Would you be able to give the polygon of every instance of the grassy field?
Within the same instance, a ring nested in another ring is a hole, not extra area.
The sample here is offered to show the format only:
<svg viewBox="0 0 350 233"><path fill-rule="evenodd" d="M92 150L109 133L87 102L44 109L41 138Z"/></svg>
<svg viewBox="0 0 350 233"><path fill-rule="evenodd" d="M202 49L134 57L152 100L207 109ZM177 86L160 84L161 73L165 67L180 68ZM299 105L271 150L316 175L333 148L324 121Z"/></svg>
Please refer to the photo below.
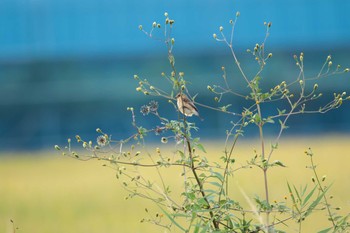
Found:
<svg viewBox="0 0 350 233"><path fill-rule="evenodd" d="M20 229L15 232L22 233L26 232L35 233L69 233L134 232L164 232L164 230L147 223L139 223L142 218L147 217L143 208L154 209L152 203L139 199L125 200L126 193L115 176L114 170L102 166L100 161L81 162L51 152L45 153L39 153L3 154L0 158L0 232L12 233L13 229L10 219L14 220L15 224ZM328 195L333 195L332 204L343 207L340 213L350 213L350 188L349 181L350 173L349 169L350 159L350 137L336 136L330 138L326 136L315 138L291 138L280 143L280 147L273 158L283 161L288 167L284 168L276 168L272 170L270 176L272 200L281 201L287 193L286 181L299 185L306 184L311 184L311 170L307 169L308 159L303 152L309 147L313 148L320 175L327 175L327 181L334 184ZM263 192L262 177L257 169L248 169L238 173L232 183L234 187L238 186L251 198ZM244 141L236 150L235 155L238 164L243 163L253 154L253 148L258 146L256 141ZM323 213L314 216L314 222L306 220L304 232L315 232L328 224ZM208 157L219 156L222 146L218 143L204 143L208 152ZM178 188L178 181L182 179L175 170L170 170L174 173L168 174L167 183ZM236 192L236 199L246 203L242 193ZM295 227L291 226L288 232L295 232ZM322 221L316 220L322 217Z"/></svg>

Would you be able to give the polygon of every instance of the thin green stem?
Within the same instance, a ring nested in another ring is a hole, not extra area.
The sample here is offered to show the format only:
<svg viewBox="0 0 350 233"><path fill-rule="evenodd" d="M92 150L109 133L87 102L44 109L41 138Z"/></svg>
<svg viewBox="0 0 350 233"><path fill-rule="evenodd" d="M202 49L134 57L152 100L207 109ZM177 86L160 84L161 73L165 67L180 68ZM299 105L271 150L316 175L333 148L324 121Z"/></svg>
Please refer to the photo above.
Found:
<svg viewBox="0 0 350 233"><path fill-rule="evenodd" d="M224 183L226 180L226 195L228 195L228 167L231 161L231 156L232 158L233 151L237 142L239 135L240 134L236 133L234 139L229 153L227 155L227 152L225 148L226 159L226 163L224 171L223 180L222 179L221 189L219 193L219 200L218 202L220 203L222 195L224 191ZM239 130L240 130L243 128L244 122L244 118L242 118L242 123Z"/></svg>
<svg viewBox="0 0 350 233"><path fill-rule="evenodd" d="M270 206L269 197L269 190L267 174L268 167L265 156L265 144L264 140L263 127L262 116L259 100L255 100L257 101L257 109L260 120L260 121L258 124L260 141L261 143L261 155L263 163L267 165L263 165L264 182L265 196L267 206ZM268 208L266 212L266 229L269 233L269 225L270 219L269 221L270 213L270 208Z"/></svg>
<svg viewBox="0 0 350 233"><path fill-rule="evenodd" d="M318 185L321 192L324 193L325 191L321 184L319 177L316 171L316 165L314 164L312 152L310 156L310 157L312 169L316 179ZM323 198L325 202L327 211L329 216L330 221L331 221L334 228L336 227L336 224L332 214L329 207L330 206L327 199L326 195L324 195Z"/></svg>

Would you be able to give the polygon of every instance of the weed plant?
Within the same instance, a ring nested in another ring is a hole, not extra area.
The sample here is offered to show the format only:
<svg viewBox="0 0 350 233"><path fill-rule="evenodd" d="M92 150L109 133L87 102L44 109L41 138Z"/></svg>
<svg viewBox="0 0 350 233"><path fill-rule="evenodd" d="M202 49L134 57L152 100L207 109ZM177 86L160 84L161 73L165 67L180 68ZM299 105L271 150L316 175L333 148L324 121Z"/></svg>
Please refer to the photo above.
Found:
<svg viewBox="0 0 350 233"><path fill-rule="evenodd" d="M266 30L264 40L246 51L256 62L258 68L256 73L250 76L241 62L233 42L236 24L241 13L237 12L233 20L229 20L228 31L221 25L213 36L214 40L225 45L232 56L234 64L247 88L238 88L231 84L233 78L227 73L226 68L222 67L222 79L215 84L208 85L207 89L217 105L209 105L195 101L197 94L192 93L189 79L185 76L185 72L178 70L173 53L175 42L172 32L175 22L166 12L164 23L153 22L148 31L140 24L139 29L149 38L163 42L167 48L170 72L162 72L159 82L168 82L169 86L168 90L160 89L153 83L134 74L134 78L138 84L136 91L151 98L138 110L128 106L127 110L131 113L131 126L136 132L123 140L114 140L107 131L97 128L97 142L86 140L77 135L76 140L87 152L78 154L72 147L72 142L68 138L68 145L63 148L55 145L56 150L62 150L64 155L84 161L95 159L105 161L107 166L116 170L116 176L129 194L128 198L139 197L152 201L160 210L161 214L150 214L148 209L144 209L150 217L141 221L155 224L169 231L194 232L284 232L290 222L297 222L298 232L302 232L303 222L316 211L324 211L327 217L323 220L329 221L329 228L317 230L322 233L331 232L344 232L350 229L349 215L341 216L331 204L331 196L327 194L331 186L318 174L314 154L310 148L304 152L310 159L309 167L313 176L311 185L286 183L285 189L288 194L281 202L271 201L271 189L273 185L269 180L273 173L275 167L285 168L283 157L277 154L280 138L288 127L288 120L296 115L311 114L323 114L342 106L343 102L350 99L345 92L336 93L322 106L314 109L310 103L324 97L319 90L319 82L328 77L349 72L349 68L343 68L339 65L334 65L331 56L326 57L318 73L309 77L305 73L303 52L293 57L299 75L291 82L281 80L279 84L264 91L260 84L264 81L263 72L270 59L274 59L273 54L266 51L266 42L269 36L272 22L263 23ZM196 105L225 115L232 120L226 132L224 146L214 155L208 155L199 137L193 137L193 131L200 135L200 130L195 123L199 118L192 116L193 112L183 115L187 107L191 111L198 111ZM252 158L245 164L237 164L234 154L235 150L247 127L255 127L259 135L259 149L252 148ZM263 182L263 195L250 199L251 193L247 194L234 183L234 178L241 175L241 169L258 168L261 172L261 176L250 182ZM159 138L159 144L175 144L175 152L163 151L160 145L155 148L146 148L146 138L153 133ZM165 174L171 169L182 177L179 181L180 191L168 186ZM140 115L158 118L158 124L151 128L144 128L137 120ZM223 100L229 100L233 96L240 98L246 103L241 106L235 106L236 111L231 110L231 105L221 105ZM172 105L174 110L171 118L163 117L161 106L166 104ZM235 200L234 192L242 192L250 204L246 207ZM157 181L142 174L143 169L153 169L158 177ZM281 109L275 107L275 114L266 115L265 107L278 106L286 106ZM267 135L266 129L273 126L278 127L276 135ZM189 99L175 99L184 94Z"/></svg>

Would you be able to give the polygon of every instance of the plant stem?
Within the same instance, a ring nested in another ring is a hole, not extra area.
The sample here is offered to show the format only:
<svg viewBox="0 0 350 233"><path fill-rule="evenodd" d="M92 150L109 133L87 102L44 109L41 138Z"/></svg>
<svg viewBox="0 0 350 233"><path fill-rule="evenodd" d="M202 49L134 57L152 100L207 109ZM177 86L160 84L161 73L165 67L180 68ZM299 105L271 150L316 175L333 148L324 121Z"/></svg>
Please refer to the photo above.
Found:
<svg viewBox="0 0 350 233"><path fill-rule="evenodd" d="M221 200L221 198L224 191L224 184L226 180L226 195L228 195L228 167L231 161L231 156L232 158L233 151L237 142L239 135L237 132L234 137L232 145L229 153L227 155L227 151L225 147L226 160L226 164L225 168L222 182L221 187L221 189L219 193L219 203ZM244 123L244 118L242 118L242 123L239 129L240 130L242 130Z"/></svg>
<svg viewBox="0 0 350 233"><path fill-rule="evenodd" d="M194 162L192 148L190 140L188 136L187 123L186 117L185 114L183 118L184 130L184 140L186 140L187 148L189 154L190 164L190 169L192 172L199 188L199 190L202 196L208 207L206 207L210 210L209 213L211 220L212 218L212 223L215 229L215 230L219 230L221 228L219 226L220 222L216 220L213 212L211 209L210 203L208 199L207 198L206 194L203 189L203 184L198 175L196 171L196 168ZM169 45L167 41L167 43L169 60L173 59L173 57L171 49L169 49ZM174 62L170 62L170 64L174 73L176 74L175 64ZM180 93L182 93L181 87L179 86L177 87L180 89Z"/></svg>
<svg viewBox="0 0 350 233"><path fill-rule="evenodd" d="M265 194L266 200L268 207L268 208L266 212L266 224L267 232L271 232L269 230L269 222L270 208L269 199L268 184L267 173L267 169L266 167L263 171L264 175L264 182Z"/></svg>
<svg viewBox="0 0 350 233"><path fill-rule="evenodd" d="M268 180L267 175L268 165L265 156L265 145L263 132L263 128L262 115L259 101L260 100L256 99L258 115L259 115L260 121L258 125L259 131L259 135L261 143L261 155L263 163L264 184L266 203L268 207L268 209L266 211L266 221L265 225L267 232L270 232L269 222L270 208L269 199L269 195Z"/></svg>
<svg viewBox="0 0 350 233"><path fill-rule="evenodd" d="M312 169L313 170L317 183L321 192L324 193L325 191L322 187L321 182L318 175L316 171L316 167L313 160L313 157L312 152L310 156ZM326 195L324 195L323 198L325 202L327 211L329 216L330 221L331 221L334 228L336 227L336 224L332 214L329 207L330 206L327 199Z"/></svg>
<svg viewBox="0 0 350 233"><path fill-rule="evenodd" d="M199 187L199 190L202 196L208 207L208 209L211 209L210 203L209 202L203 189L203 184L201 180L200 180L196 171L196 170L193 158L193 154L191 144L189 140L187 135L184 136L187 144L189 155L190 160L191 164L191 168L190 168L195 178L196 182ZM219 222L213 217L215 217L213 212L214 211L210 210L209 213L212 220L213 225L216 230L219 230ZM184 120L185 122L185 119Z"/></svg>

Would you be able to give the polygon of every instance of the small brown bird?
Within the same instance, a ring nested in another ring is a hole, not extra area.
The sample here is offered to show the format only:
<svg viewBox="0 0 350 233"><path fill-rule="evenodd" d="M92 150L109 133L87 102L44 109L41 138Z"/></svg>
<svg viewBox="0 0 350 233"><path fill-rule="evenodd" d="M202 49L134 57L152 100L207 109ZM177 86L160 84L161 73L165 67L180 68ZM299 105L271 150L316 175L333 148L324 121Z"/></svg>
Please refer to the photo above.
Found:
<svg viewBox="0 0 350 233"><path fill-rule="evenodd" d="M178 93L176 96L177 102L177 106L180 112L186 116L191 117L192 115L196 115L197 116L201 119L199 115L198 110L192 101L183 93Z"/></svg>

